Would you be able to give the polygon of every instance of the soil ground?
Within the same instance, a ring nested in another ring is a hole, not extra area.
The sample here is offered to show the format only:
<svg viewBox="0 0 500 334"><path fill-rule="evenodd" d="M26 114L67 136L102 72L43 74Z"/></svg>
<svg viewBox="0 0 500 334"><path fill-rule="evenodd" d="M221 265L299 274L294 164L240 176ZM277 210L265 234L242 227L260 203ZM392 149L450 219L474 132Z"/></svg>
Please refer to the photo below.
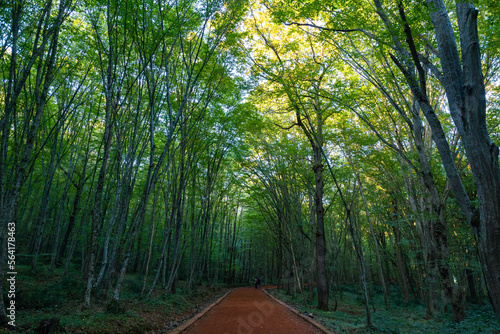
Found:
<svg viewBox="0 0 500 334"><path fill-rule="evenodd" d="M205 316L181 333L184 334L291 334L295 333L308 334L320 334L325 333L304 320L283 306L277 303L262 291L252 288L238 288L233 291L218 304L211 309Z"/></svg>

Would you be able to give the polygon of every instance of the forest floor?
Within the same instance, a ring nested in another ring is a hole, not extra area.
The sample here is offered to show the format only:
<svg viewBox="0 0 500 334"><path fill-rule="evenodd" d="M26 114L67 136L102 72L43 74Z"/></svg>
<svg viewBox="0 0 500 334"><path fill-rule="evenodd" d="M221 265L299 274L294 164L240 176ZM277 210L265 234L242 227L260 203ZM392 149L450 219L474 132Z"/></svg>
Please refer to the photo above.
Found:
<svg viewBox="0 0 500 334"><path fill-rule="evenodd" d="M460 323L454 323L450 314L443 314L433 319L426 319L425 314L425 306L417 302L404 303L396 291L391 296L390 302L391 308L385 311L383 294L374 292L372 296L372 321L375 328L367 329L366 324L366 317L364 301L360 292L349 286L343 286L342 298L337 297L337 310L328 312L319 311L315 306L315 302L309 303L299 294L288 294L283 290L268 290L272 295L292 306L304 314L312 314L316 320L329 329L339 334L350 333L363 334L367 333L408 334L419 333L460 334L471 333L500 334L500 326L494 314L491 304L485 302L480 304L467 303L465 319ZM332 297L330 301L331 307L336 303Z"/></svg>
<svg viewBox="0 0 500 334"><path fill-rule="evenodd" d="M93 306L89 309L82 308L84 285L79 267L72 267L64 277L60 268L50 272L45 266L35 272L26 264L18 266L16 302L17 312L15 330L0 327L0 333L37 333L42 323L56 322L54 333L144 333L155 334L173 331L227 293L231 288L204 285L189 289L185 288L183 282L177 283L177 293L166 294L160 287L150 299L140 298L144 279L138 275L128 275L125 280L119 307L115 309L107 309L105 301L93 296ZM500 327L494 315L491 305L487 303L477 304L467 303L466 319L460 324L453 323L449 314L444 314L435 319L425 319L425 306L415 301L405 306L395 288L390 300L391 308L385 311L382 293L373 290L372 298L375 311L372 315L375 330L367 330L364 305L361 293L353 287L342 286L342 299L339 294L337 311L321 312L301 295L286 294L283 290L270 289L266 291L300 311L302 315L307 314L330 330L337 333L443 333L500 333ZM287 333L319 333L299 317L280 307L261 291L250 288L235 289L193 327L191 333L211 334L207 329L221 324L232 322L232 326L241 326L226 333ZM203 319L207 319L210 312L214 314L213 323L203 325ZM281 332L265 330L266 326L277 326ZM300 323L310 329L297 331L295 326ZM226 334L214 327L214 333ZM233 299L241 293L243 298ZM331 304L335 303L332 296Z"/></svg>
<svg viewBox="0 0 500 334"><path fill-rule="evenodd" d="M294 333L309 334L322 334L326 332L321 330L291 311L283 305L277 302L261 290L249 287L236 289L220 302L208 311L201 319L196 321L180 333L185 334L232 334L236 333L240 334L290 334Z"/></svg>
<svg viewBox="0 0 500 334"><path fill-rule="evenodd" d="M164 333L178 326L198 313L230 290L229 288L199 286L193 289L183 289L183 282L179 282L176 294L165 294L164 290L156 291L150 299L140 298L143 278L135 275L128 275L125 280L120 304L118 309L107 309L105 301L98 301L94 296L92 308L88 309L81 308L84 289L80 271L75 268L64 276L60 275L63 271L58 269L52 272L45 268L41 268L35 273L30 270L29 266L19 266L18 271L16 302L17 306L16 328L0 328L0 334L7 333L21 333L26 334L39 332L41 324L55 324L52 333L84 333L88 334L107 333Z"/></svg>

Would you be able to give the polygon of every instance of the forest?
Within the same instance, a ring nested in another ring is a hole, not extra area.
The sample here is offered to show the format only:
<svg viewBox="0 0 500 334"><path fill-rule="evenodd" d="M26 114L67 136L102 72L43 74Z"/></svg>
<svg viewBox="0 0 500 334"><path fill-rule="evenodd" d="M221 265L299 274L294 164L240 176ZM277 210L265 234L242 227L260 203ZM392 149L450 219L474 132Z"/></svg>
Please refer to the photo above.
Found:
<svg viewBox="0 0 500 334"><path fill-rule="evenodd" d="M148 310L164 318L195 307L231 287L252 285L255 276L276 289L273 293L322 320L327 327L339 333L500 333L500 72L500 2L490 0L2 0L0 10L0 331L32 332L46 320L55 318L61 333L100 333L103 327L117 333L140 333L156 329L140 312Z"/></svg>

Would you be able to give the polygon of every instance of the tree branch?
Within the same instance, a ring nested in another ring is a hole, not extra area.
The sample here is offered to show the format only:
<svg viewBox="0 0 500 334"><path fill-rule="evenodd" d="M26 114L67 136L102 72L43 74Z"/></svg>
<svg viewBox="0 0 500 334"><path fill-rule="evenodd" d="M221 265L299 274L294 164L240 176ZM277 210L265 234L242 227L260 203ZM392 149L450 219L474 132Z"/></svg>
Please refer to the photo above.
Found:
<svg viewBox="0 0 500 334"><path fill-rule="evenodd" d="M287 127L285 127L273 122L273 124L283 130L289 130L295 126L300 126L300 124L298 123L294 123L291 125Z"/></svg>
<svg viewBox="0 0 500 334"><path fill-rule="evenodd" d="M426 95L426 87L425 72L421 65L412 34L411 29L406 18L406 17L403 5L401 1L399 1L398 4L399 13L402 20L403 21L404 31L406 35L406 41L410 49L412 58L415 65L417 69L419 75L420 87L424 96Z"/></svg>

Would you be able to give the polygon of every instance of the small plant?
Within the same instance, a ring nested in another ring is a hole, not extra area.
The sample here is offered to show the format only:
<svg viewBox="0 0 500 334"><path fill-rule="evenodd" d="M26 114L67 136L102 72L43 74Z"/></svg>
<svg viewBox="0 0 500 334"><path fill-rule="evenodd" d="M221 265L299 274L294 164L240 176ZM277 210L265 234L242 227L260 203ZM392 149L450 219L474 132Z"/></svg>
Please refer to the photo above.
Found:
<svg viewBox="0 0 500 334"><path fill-rule="evenodd" d="M124 314L125 312L125 308L121 305L119 301L115 299L112 299L106 306L106 312L112 314Z"/></svg>

